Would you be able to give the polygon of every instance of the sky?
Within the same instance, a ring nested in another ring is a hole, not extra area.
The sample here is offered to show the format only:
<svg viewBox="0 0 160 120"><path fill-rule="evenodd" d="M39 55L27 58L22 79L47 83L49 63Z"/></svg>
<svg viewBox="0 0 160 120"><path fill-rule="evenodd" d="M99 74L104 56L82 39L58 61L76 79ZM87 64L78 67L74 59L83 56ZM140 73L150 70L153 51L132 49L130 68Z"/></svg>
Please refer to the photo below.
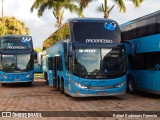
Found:
<svg viewBox="0 0 160 120"><path fill-rule="evenodd" d="M56 20L53 15L52 12L52 10L46 10L43 15L42 17L38 17L37 14L37 10L34 10L32 14L30 11L30 9L35 0L3 0L4 1L3 4L3 15L6 16L10 17L13 16L20 20L21 21L25 22L25 27L29 28L30 30L30 34L28 35L31 35L33 39L33 43L34 47L37 47L42 48L43 41L47 39L57 28L55 26ZM144 1L139 8L135 8L135 7L131 1L132 0L126 0L125 2L127 10L126 9L126 13L120 13L119 10L118 6L115 6L113 10L111 12L109 18L114 20L121 24L126 22L140 17L156 11L160 10L160 0L144 0ZM84 11L84 16L87 17L94 17L103 18L103 14L96 11L96 8L104 2L104 0L97 0L93 2L89 4L89 5ZM68 19L71 18L79 17L76 14L72 13L71 14L68 10L64 10L64 15L62 24L63 23ZM0 16L2 16L2 1L1 3L2 0L0 0ZM109 6L111 6L114 4L113 0L109 0Z"/></svg>

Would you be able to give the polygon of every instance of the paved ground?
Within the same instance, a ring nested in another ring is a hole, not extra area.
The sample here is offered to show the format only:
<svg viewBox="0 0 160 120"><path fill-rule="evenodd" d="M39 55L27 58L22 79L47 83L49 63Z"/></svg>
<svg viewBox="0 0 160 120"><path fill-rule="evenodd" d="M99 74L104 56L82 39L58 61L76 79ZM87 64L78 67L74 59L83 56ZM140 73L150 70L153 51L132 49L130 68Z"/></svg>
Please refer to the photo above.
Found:
<svg viewBox="0 0 160 120"><path fill-rule="evenodd" d="M160 111L160 96L156 95L143 93L139 93L135 95L127 94L123 96L115 97L103 97L81 98L75 98L66 96L62 94L55 88L48 87L45 83L43 79L42 79L37 78L34 83L32 87L27 87L26 85L22 84L10 84L5 87L0 87L0 110L3 111ZM58 120L63 119L78 119L76 120L82 119L93 120L91 119L98 120L105 120L112 119L117 120L126 119L133 119L131 118L112 118L98 117L96 118L90 117L85 118L79 117L70 118L70 117L65 118L60 117L56 118L53 118ZM158 118L148 118L148 120L150 120L154 119L158 120ZM45 119L43 118L35 118L34 119L38 120ZM46 119L54 119L47 117L49 118L45 118ZM1 117L0 120L2 119Z"/></svg>

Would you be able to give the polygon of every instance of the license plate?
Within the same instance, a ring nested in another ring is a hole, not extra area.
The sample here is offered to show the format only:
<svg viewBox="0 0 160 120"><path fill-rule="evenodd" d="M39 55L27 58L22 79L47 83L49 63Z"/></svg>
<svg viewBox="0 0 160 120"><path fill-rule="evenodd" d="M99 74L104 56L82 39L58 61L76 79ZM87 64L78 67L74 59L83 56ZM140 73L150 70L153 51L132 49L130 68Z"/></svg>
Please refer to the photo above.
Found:
<svg viewBox="0 0 160 120"><path fill-rule="evenodd" d="M20 81L20 79L16 78L15 81Z"/></svg>
<svg viewBox="0 0 160 120"><path fill-rule="evenodd" d="M104 92L99 92L98 95L106 95L108 93Z"/></svg>

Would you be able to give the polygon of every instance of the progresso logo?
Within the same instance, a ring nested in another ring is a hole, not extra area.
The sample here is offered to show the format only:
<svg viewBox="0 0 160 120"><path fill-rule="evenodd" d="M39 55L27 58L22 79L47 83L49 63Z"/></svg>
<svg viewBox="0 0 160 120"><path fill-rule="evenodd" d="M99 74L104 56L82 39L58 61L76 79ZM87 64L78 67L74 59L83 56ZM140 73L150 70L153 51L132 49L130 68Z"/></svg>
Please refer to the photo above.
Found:
<svg viewBox="0 0 160 120"><path fill-rule="evenodd" d="M116 23L115 22L107 23L107 21L104 25L104 27L106 30L110 30L111 31L115 30L116 26Z"/></svg>

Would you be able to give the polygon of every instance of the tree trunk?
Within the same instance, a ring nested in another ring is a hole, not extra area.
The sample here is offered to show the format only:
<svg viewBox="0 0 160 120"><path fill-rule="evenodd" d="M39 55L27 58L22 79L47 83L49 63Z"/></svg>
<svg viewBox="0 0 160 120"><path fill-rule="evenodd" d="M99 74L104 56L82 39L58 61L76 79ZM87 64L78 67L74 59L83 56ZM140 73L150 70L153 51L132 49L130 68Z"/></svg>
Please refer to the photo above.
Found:
<svg viewBox="0 0 160 120"><path fill-rule="evenodd" d="M56 26L59 28L60 27L62 23L62 19L58 18L57 19Z"/></svg>
<svg viewBox="0 0 160 120"><path fill-rule="evenodd" d="M104 18L108 19L109 15L108 12L106 13L104 13Z"/></svg>

